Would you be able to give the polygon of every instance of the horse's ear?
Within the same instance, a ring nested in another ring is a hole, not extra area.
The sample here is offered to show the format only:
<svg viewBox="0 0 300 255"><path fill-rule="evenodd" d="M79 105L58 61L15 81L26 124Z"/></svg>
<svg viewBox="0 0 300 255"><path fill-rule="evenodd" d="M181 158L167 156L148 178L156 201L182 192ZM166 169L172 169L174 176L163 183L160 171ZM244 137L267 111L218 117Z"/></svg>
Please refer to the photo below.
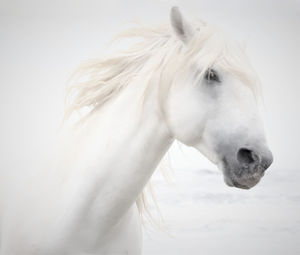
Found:
<svg viewBox="0 0 300 255"><path fill-rule="evenodd" d="M171 8L170 16L171 22L172 27L177 37L185 43L188 43L192 37L194 33L194 29L193 28L185 19L177 6L175 6Z"/></svg>

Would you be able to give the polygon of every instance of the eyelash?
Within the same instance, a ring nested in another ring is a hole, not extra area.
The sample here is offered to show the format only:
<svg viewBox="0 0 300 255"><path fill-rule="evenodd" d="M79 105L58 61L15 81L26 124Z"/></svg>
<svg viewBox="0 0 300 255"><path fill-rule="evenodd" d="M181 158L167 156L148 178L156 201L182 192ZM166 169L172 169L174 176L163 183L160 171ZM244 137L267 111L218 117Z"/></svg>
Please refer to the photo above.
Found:
<svg viewBox="0 0 300 255"><path fill-rule="evenodd" d="M220 83L220 80L218 75L216 71L212 69L208 69L206 72L204 77L206 81L210 82L208 83L216 82Z"/></svg>

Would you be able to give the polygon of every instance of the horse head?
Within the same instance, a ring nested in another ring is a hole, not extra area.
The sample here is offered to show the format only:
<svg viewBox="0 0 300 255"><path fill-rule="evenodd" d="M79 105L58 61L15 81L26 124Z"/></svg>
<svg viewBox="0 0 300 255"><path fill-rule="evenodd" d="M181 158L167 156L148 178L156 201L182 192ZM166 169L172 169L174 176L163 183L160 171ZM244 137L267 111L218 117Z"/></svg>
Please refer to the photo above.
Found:
<svg viewBox="0 0 300 255"><path fill-rule="evenodd" d="M257 75L253 70L243 48L238 44L230 40L217 28L204 24L197 27L192 26L182 15L177 7L173 7L171 11L171 23L174 38L182 47L179 56L173 66L174 75L170 87L165 111L168 124L174 137L181 142L189 146L193 146L219 167L223 173L226 184L240 188L249 189L258 183L265 171L271 164L273 160L272 154L267 145L263 126L258 106L259 86Z"/></svg>

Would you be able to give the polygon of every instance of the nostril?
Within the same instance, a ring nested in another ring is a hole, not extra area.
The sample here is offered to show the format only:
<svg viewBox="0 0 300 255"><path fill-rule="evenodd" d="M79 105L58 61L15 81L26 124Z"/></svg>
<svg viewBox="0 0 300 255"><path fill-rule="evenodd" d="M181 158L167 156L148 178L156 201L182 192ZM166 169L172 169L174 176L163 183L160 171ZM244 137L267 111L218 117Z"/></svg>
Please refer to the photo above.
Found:
<svg viewBox="0 0 300 255"><path fill-rule="evenodd" d="M240 163L252 164L253 163L256 161L255 155L252 150L246 148L243 148L239 149L239 150L237 154L237 158Z"/></svg>

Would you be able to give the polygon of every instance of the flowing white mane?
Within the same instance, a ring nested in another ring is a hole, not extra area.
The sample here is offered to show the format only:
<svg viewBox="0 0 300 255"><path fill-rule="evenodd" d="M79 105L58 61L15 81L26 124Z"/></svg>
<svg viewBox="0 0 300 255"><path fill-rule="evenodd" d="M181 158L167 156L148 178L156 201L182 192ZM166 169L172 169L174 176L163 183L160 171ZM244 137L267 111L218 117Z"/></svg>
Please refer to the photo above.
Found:
<svg viewBox="0 0 300 255"><path fill-rule="evenodd" d="M125 39L140 38L138 42L135 41L130 48L118 52L114 55L88 61L80 66L73 75L67 88L65 119L68 119L74 111L80 111L87 108L89 112L100 107L123 90L137 79L143 80L146 84L145 96L151 87L153 77L158 77L161 95L159 101L167 98L168 87L172 82L172 75L164 75L164 71L170 73L170 69L176 75L184 66L193 66L200 58L205 64L199 72L197 72L201 79L208 68L213 66L217 62L219 66L231 73L241 80L255 92L257 91L257 82L255 74L249 65L248 59L241 46L227 39L221 31L214 27L201 23L195 30L193 38L186 46L174 36L170 26L159 26L155 28L145 27L137 27L120 34L116 39L125 38ZM139 198L137 204L140 210L143 208L147 211L147 201L144 191Z"/></svg>
<svg viewBox="0 0 300 255"><path fill-rule="evenodd" d="M225 37L223 33L215 27L201 24L202 25L195 30L195 34L192 40L188 45L184 45L174 36L169 26L159 26L155 28L145 27L137 27L120 34L116 39L127 38L139 38L143 40L133 44L129 49L118 52L115 55L88 61L79 66L72 76L68 85L67 90L65 118L67 118L75 111L79 111L86 106L91 110L102 105L111 98L113 97L138 77L146 74L142 70L149 61L155 59L153 62L151 74L161 72L171 65L176 66L181 58L183 64L193 64L198 59L202 59L206 64L198 75L203 76L206 70L216 63L229 72L235 75L255 91L257 83L255 74L249 63L248 59L241 46ZM144 80L148 83L151 77L147 75ZM161 82L161 86L166 85ZM209 40L210 44L205 43Z"/></svg>

